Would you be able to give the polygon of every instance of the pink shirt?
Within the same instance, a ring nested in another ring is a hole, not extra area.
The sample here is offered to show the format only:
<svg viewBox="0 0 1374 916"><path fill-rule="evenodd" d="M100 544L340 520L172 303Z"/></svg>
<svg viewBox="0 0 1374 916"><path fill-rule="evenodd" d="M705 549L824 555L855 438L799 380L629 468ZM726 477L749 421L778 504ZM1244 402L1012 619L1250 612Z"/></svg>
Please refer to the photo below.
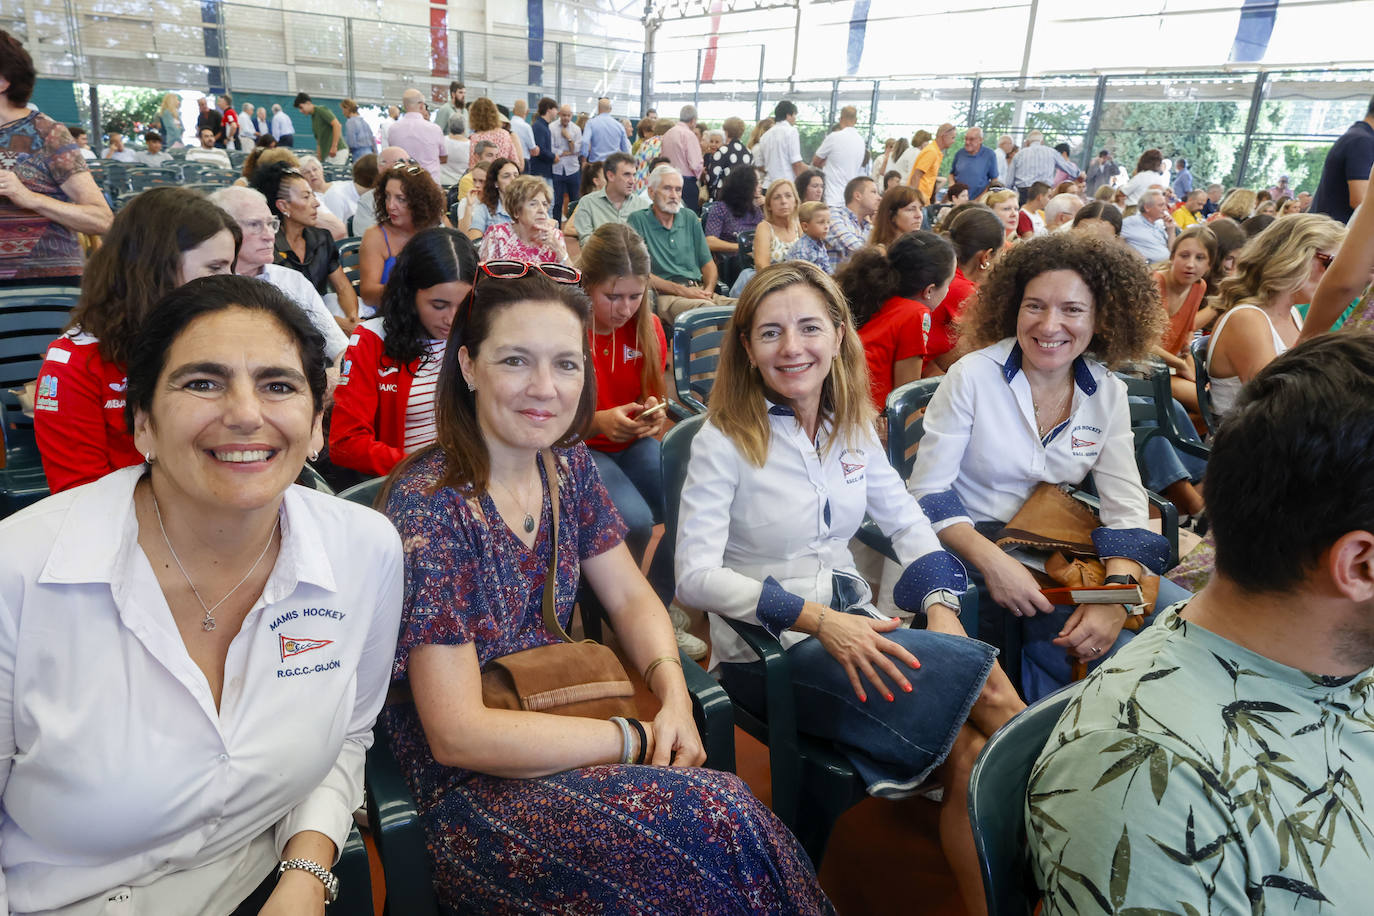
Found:
<svg viewBox="0 0 1374 916"><path fill-rule="evenodd" d="M419 165L429 172L437 184L441 184L441 156L448 156L442 129L436 124L427 120L418 112L407 112L397 121L392 123L388 135L388 145L400 147Z"/></svg>
<svg viewBox="0 0 1374 916"><path fill-rule="evenodd" d="M700 142L692 128L685 123L680 122L675 125L662 137L660 155L667 157L671 165L679 170L685 178L697 178L704 168L704 161L700 146Z"/></svg>
<svg viewBox="0 0 1374 916"><path fill-rule="evenodd" d="M481 242L479 250L479 260L483 262L494 260L516 260L528 263L566 263L565 248L561 245L542 248L522 241L515 232L513 224L508 223L495 226L488 229ZM557 239L562 240L562 232L554 229Z"/></svg>

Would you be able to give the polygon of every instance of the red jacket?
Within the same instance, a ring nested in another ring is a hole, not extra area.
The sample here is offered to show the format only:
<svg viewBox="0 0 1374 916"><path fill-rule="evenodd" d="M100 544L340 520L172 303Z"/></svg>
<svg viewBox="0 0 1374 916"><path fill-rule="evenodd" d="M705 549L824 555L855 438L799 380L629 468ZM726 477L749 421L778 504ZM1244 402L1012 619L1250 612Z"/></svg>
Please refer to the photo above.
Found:
<svg viewBox="0 0 1374 916"><path fill-rule="evenodd" d="M48 485L54 493L96 480L111 471L142 463L143 457L137 450L125 421L126 369L101 358L95 337L73 330L50 344L39 374L35 399L35 433Z"/></svg>
<svg viewBox="0 0 1374 916"><path fill-rule="evenodd" d="M375 317L358 326L350 339L335 392L330 432L330 461L336 465L380 476L388 474L405 456L405 417L411 386L419 366L419 359L404 367L385 356L383 318Z"/></svg>

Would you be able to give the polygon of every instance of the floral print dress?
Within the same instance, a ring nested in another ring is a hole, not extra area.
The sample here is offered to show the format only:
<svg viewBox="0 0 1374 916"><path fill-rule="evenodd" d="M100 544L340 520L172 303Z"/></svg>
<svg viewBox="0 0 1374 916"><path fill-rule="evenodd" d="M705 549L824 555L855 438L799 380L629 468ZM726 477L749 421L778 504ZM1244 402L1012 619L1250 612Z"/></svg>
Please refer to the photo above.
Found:
<svg viewBox="0 0 1374 916"><path fill-rule="evenodd" d="M464 913L833 913L807 858L787 829L732 774L706 769L616 765L589 766L534 779L507 779L440 765L433 758L412 704L384 708L381 721L414 795L425 828L439 900ZM489 496L434 489L444 470L444 455L437 450L417 462L394 486L385 511L400 531L406 555L406 589L393 683L407 683L409 651L420 644L475 645L480 664L513 652L558 641L543 628L540 602L548 564L550 513L545 499L534 548L527 548L503 522ZM566 628L572 612L582 562L620 544L627 528L609 500L585 445L557 451L559 505L557 614Z"/></svg>

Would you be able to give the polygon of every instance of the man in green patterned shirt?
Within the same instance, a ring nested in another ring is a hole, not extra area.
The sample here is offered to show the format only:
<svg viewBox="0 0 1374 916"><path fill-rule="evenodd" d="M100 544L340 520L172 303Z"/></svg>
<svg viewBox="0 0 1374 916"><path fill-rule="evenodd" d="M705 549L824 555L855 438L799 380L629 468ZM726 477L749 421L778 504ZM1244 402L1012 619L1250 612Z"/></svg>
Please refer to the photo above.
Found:
<svg viewBox="0 0 1374 916"><path fill-rule="evenodd" d="M1083 684L1058 723L1030 776L1026 820L1037 883L1045 893L1045 914L1350 914L1374 912L1374 801L1374 732L1374 335L1354 333L1319 337L1275 359L1247 385L1216 439L1207 474L1208 511L1216 538L1216 569L1209 585L1190 602L1171 608Z"/></svg>

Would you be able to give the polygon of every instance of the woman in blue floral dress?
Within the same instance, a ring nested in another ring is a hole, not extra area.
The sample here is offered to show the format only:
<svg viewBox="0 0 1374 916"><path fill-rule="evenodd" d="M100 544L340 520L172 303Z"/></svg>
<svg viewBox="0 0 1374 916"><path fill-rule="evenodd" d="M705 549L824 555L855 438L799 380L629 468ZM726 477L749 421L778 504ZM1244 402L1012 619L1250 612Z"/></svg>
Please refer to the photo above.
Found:
<svg viewBox="0 0 1374 916"><path fill-rule="evenodd" d="M595 409L594 383L585 374L588 307L570 268L494 262L484 266L467 307L461 314L439 380L436 445L407 459L394 473L384 506L403 537L407 585L393 683L409 686L414 702L388 706L381 718L417 802L433 862L436 891L443 903L466 913L833 913L805 854L785 828L734 775L698 768L704 757L668 616L622 543L626 527L610 501L579 434ZM486 708L481 701L480 669L493 658L556 641L542 625L541 600L549 561L550 491L559 499L556 609L566 628L581 574L600 597L630 663L643 672L663 706L639 738L613 721ZM546 479L538 453L552 446L556 480ZM647 765L621 764L627 754Z"/></svg>

